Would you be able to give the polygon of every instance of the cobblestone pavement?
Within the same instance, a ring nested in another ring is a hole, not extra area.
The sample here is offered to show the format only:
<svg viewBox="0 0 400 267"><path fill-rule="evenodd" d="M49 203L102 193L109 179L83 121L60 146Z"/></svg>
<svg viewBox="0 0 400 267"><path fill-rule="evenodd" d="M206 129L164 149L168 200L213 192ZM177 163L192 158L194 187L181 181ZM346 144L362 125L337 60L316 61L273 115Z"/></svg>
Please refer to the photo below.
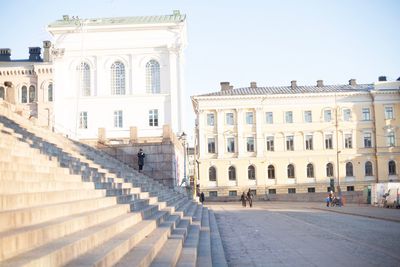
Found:
<svg viewBox="0 0 400 267"><path fill-rule="evenodd" d="M400 222L380 220L369 218L316 209L311 206L288 203L259 202L252 208L242 208L239 203L207 203L208 207L214 210L218 224L226 256L229 266L344 266L396 266L400 266Z"/></svg>

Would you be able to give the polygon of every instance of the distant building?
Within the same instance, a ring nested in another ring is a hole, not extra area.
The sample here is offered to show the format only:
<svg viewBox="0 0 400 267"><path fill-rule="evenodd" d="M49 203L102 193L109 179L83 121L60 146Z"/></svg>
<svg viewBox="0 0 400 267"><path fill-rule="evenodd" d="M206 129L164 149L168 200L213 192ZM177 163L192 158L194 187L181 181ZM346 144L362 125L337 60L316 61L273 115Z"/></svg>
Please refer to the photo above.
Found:
<svg viewBox="0 0 400 267"><path fill-rule="evenodd" d="M200 188L209 196L235 196L250 188L258 195L275 194L325 192L339 185L343 191L359 191L374 182L399 181L400 147L400 81L388 82L385 77L380 77L380 81L373 84L357 84L353 78L347 85L324 85L320 79L315 86L300 86L293 80L290 86L258 87L254 81L248 88L234 88L227 82L221 83L221 91L192 97L193 107L197 117L196 122L197 154L199 165Z"/></svg>

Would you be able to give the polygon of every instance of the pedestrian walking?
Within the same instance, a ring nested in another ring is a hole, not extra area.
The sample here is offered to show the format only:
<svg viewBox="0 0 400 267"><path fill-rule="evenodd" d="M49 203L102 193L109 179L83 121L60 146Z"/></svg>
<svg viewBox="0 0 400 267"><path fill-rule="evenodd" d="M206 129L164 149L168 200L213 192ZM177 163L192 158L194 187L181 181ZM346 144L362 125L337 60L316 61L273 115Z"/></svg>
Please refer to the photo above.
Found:
<svg viewBox="0 0 400 267"><path fill-rule="evenodd" d="M246 207L247 198L245 192L243 192L241 196L241 199L240 199L242 203L242 206L245 207Z"/></svg>
<svg viewBox="0 0 400 267"><path fill-rule="evenodd" d="M247 193L247 199L249 202L249 206L252 207L253 201L253 195L250 189L250 187Z"/></svg>
<svg viewBox="0 0 400 267"><path fill-rule="evenodd" d="M143 168L144 162L145 154L141 148L140 147L138 154L137 153L138 159L139 172L141 172Z"/></svg>
<svg viewBox="0 0 400 267"><path fill-rule="evenodd" d="M204 193L202 191L200 195L200 201L202 205L205 199Z"/></svg>

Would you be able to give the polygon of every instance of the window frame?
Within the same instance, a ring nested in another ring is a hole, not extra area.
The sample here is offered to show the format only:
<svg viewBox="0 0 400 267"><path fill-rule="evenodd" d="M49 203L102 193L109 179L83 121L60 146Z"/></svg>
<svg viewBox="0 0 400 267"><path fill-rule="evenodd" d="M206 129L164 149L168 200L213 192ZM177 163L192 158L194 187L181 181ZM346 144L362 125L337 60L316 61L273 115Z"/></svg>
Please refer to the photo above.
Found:
<svg viewBox="0 0 400 267"><path fill-rule="evenodd" d="M254 136L249 136L251 137L247 137L246 140L246 146L247 150L245 151L250 152L255 152L255 140Z"/></svg>
<svg viewBox="0 0 400 267"><path fill-rule="evenodd" d="M226 140L226 152L229 153L235 153L235 148L236 150L235 145L235 137L227 137Z"/></svg>
<svg viewBox="0 0 400 267"><path fill-rule="evenodd" d="M394 110L393 106L386 106L384 107L384 111L385 119L387 120L394 119ZM387 111L391 110L390 111L390 112Z"/></svg>
<svg viewBox="0 0 400 267"><path fill-rule="evenodd" d="M397 163L393 160L390 160L388 163L388 175L397 175L396 164Z"/></svg>
<svg viewBox="0 0 400 267"><path fill-rule="evenodd" d="M113 114L114 114L114 128L123 128L123 111L121 110L115 110Z"/></svg>
<svg viewBox="0 0 400 267"><path fill-rule="evenodd" d="M126 93L126 69L125 64L121 61L117 60L112 63L110 67L110 76L111 94L114 95L125 95Z"/></svg>
<svg viewBox="0 0 400 267"><path fill-rule="evenodd" d="M273 124L273 112L267 111L269 112L265 112L266 120L265 119L266 124Z"/></svg>
<svg viewBox="0 0 400 267"><path fill-rule="evenodd" d="M216 152L216 138L214 137L208 137L207 140L208 147L207 152L210 154L215 154ZM214 141L210 143L210 140Z"/></svg>
<svg viewBox="0 0 400 267"><path fill-rule="evenodd" d="M372 148L372 133L370 132L364 132L363 135L363 140L364 148Z"/></svg>
<svg viewBox="0 0 400 267"><path fill-rule="evenodd" d="M152 109L150 110L149 110L148 114L149 118L149 122L148 126L151 127L158 127L159 125L159 118L158 109Z"/></svg>
<svg viewBox="0 0 400 267"><path fill-rule="evenodd" d="M314 150L313 147L313 134L306 134L305 137L305 146L306 150Z"/></svg>
<svg viewBox="0 0 400 267"><path fill-rule="evenodd" d="M293 111L285 111L285 123L293 123Z"/></svg>
<svg viewBox="0 0 400 267"><path fill-rule="evenodd" d="M305 111L304 112L304 122L307 123L312 123L312 112L311 110L307 110Z"/></svg>
<svg viewBox="0 0 400 267"><path fill-rule="evenodd" d="M371 117L370 108L368 107L364 107L366 108L362 108L362 120L365 121L371 121Z"/></svg>
<svg viewBox="0 0 400 267"><path fill-rule="evenodd" d="M235 181L237 180L236 175L236 168L233 166L229 166L228 171L228 180L231 181Z"/></svg>
<svg viewBox="0 0 400 267"><path fill-rule="evenodd" d="M344 148L348 149L352 149L353 147L352 137L353 137L352 133L345 133L344 136Z"/></svg>
<svg viewBox="0 0 400 267"><path fill-rule="evenodd" d="M152 59L147 62L145 67L146 71L146 93L154 94L158 94L161 93L161 83L160 85L161 80L160 65L158 61L154 59Z"/></svg>
<svg viewBox="0 0 400 267"><path fill-rule="evenodd" d="M254 165L249 165L247 169L248 173L247 177L248 179L249 180L256 180L256 170Z"/></svg>
<svg viewBox="0 0 400 267"><path fill-rule="evenodd" d="M290 179L294 179L295 177L295 168L293 164L288 164L287 169L287 178Z"/></svg>
<svg viewBox="0 0 400 267"><path fill-rule="evenodd" d="M86 111L82 111L80 112L79 123L79 129L88 129L88 112Z"/></svg>
<svg viewBox="0 0 400 267"><path fill-rule="evenodd" d="M307 178L315 178L314 169L314 165L312 163L308 163L306 167L307 173Z"/></svg>
<svg viewBox="0 0 400 267"><path fill-rule="evenodd" d="M326 177L334 177L334 167L333 163L329 162L326 165Z"/></svg>
<svg viewBox="0 0 400 267"><path fill-rule="evenodd" d="M343 121L351 121L352 117L351 109L349 108L344 108L343 111Z"/></svg>
<svg viewBox="0 0 400 267"><path fill-rule="evenodd" d="M365 176L373 176L373 169L372 162L370 161L366 161L364 166Z"/></svg>
<svg viewBox="0 0 400 267"><path fill-rule="evenodd" d="M247 111L245 114L245 121L247 125L253 125L254 123L254 112L252 111Z"/></svg>
<svg viewBox="0 0 400 267"><path fill-rule="evenodd" d="M324 122L331 122L332 120L332 110L330 109L325 109L324 112ZM329 114L329 120L327 119L328 117L327 115Z"/></svg>
<svg viewBox="0 0 400 267"><path fill-rule="evenodd" d="M208 177L210 182L216 182L217 180L217 171L215 166L210 166L208 172L208 176L210 177Z"/></svg>
<svg viewBox="0 0 400 267"><path fill-rule="evenodd" d="M234 113L232 112L227 112L225 115L225 121L226 125L228 125L233 126L235 122L234 119Z"/></svg>
<svg viewBox="0 0 400 267"><path fill-rule="evenodd" d="M207 113L207 126L212 127L216 126L215 125L215 113Z"/></svg>
<svg viewBox="0 0 400 267"><path fill-rule="evenodd" d="M267 151L269 151L273 152L274 150L274 136L267 136L266 139L266 147Z"/></svg>
<svg viewBox="0 0 400 267"><path fill-rule="evenodd" d="M347 162L345 166L346 173L346 177L354 177L354 167L352 162Z"/></svg>
<svg viewBox="0 0 400 267"><path fill-rule="evenodd" d="M294 135L289 135L285 137L286 147L285 145L286 151L294 151Z"/></svg>
<svg viewBox="0 0 400 267"><path fill-rule="evenodd" d="M271 164L269 166L268 164L267 171L267 175L268 179L273 179L277 178L275 176L275 166Z"/></svg>

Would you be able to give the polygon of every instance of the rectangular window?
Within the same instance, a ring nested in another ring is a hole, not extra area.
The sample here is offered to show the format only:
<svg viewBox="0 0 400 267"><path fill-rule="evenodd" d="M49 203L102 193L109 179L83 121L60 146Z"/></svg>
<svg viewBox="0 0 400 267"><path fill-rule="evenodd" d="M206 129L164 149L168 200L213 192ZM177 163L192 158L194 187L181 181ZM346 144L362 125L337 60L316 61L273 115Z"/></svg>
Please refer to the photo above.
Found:
<svg viewBox="0 0 400 267"><path fill-rule="evenodd" d="M215 146L216 148L215 143L215 138L208 138L208 153L216 153Z"/></svg>
<svg viewBox="0 0 400 267"><path fill-rule="evenodd" d="M254 152L254 137L247 137L247 152Z"/></svg>
<svg viewBox="0 0 400 267"><path fill-rule="evenodd" d="M386 106L388 107L385 107L385 119L394 119L393 108L394 107L389 106L391 107Z"/></svg>
<svg viewBox="0 0 400 267"><path fill-rule="evenodd" d="M269 124L273 124L273 112L266 112L266 123Z"/></svg>
<svg viewBox="0 0 400 267"><path fill-rule="evenodd" d="M394 132L389 132L387 136L387 145L390 147L394 147L395 145L395 136Z"/></svg>
<svg viewBox="0 0 400 267"><path fill-rule="evenodd" d="M158 126L158 109L152 109L154 110L149 110L149 126Z"/></svg>
<svg viewBox="0 0 400 267"><path fill-rule="evenodd" d="M235 138L231 137L227 138L227 152L232 153L236 152L235 151Z"/></svg>
<svg viewBox="0 0 400 267"><path fill-rule="evenodd" d="M209 197L217 197L218 195L217 191L209 191Z"/></svg>
<svg viewBox="0 0 400 267"><path fill-rule="evenodd" d="M114 127L117 128L122 128L123 126L123 114L121 110L117 111L114 111Z"/></svg>
<svg viewBox="0 0 400 267"><path fill-rule="evenodd" d="M232 113L226 113L226 124L229 125L234 125L234 114Z"/></svg>
<svg viewBox="0 0 400 267"><path fill-rule="evenodd" d="M313 150L313 136L311 135L306 135L306 142L305 140L306 144L306 150Z"/></svg>
<svg viewBox="0 0 400 267"><path fill-rule="evenodd" d="M362 120L365 121L369 121L371 120L370 115L370 109L368 108L363 108L362 111Z"/></svg>
<svg viewBox="0 0 400 267"><path fill-rule="evenodd" d="M293 115L292 111L288 111L286 112L285 113L285 122L288 123L293 123Z"/></svg>
<svg viewBox="0 0 400 267"><path fill-rule="evenodd" d="M296 188L288 188L288 193L291 194L295 194L296 192Z"/></svg>
<svg viewBox="0 0 400 267"><path fill-rule="evenodd" d="M286 136L286 150L289 151L293 151L294 149L294 136Z"/></svg>
<svg viewBox="0 0 400 267"><path fill-rule="evenodd" d="M326 122L330 122L332 119L332 111L330 110L324 110L324 121Z"/></svg>
<svg viewBox="0 0 400 267"><path fill-rule="evenodd" d="M268 189L268 194L276 194L276 189Z"/></svg>
<svg viewBox="0 0 400 267"><path fill-rule="evenodd" d="M274 151L274 137L272 136L268 136L267 139L267 151Z"/></svg>
<svg viewBox="0 0 400 267"><path fill-rule="evenodd" d="M315 193L315 187L309 187L308 189L308 193Z"/></svg>
<svg viewBox="0 0 400 267"><path fill-rule="evenodd" d="M325 137L325 149L333 149L333 135L331 134L326 134Z"/></svg>
<svg viewBox="0 0 400 267"><path fill-rule="evenodd" d="M304 121L308 123L311 123L312 121L312 112L310 111L304 111Z"/></svg>
<svg viewBox="0 0 400 267"><path fill-rule="evenodd" d="M87 129L88 127L88 118L87 114L89 114L85 111L86 112L80 112L79 128L82 129Z"/></svg>
<svg viewBox="0 0 400 267"><path fill-rule="evenodd" d="M351 119L351 110L349 109L344 109L343 112L343 120L346 121L350 121Z"/></svg>
<svg viewBox="0 0 400 267"><path fill-rule="evenodd" d="M207 116L207 125L210 126L214 126L214 114L212 113L208 113Z"/></svg>
<svg viewBox="0 0 400 267"><path fill-rule="evenodd" d="M237 195L237 191L229 191L229 196L232 197L236 197Z"/></svg>
<svg viewBox="0 0 400 267"><path fill-rule="evenodd" d="M253 124L253 118L254 120L253 116L253 112L246 112L246 124Z"/></svg>
<svg viewBox="0 0 400 267"><path fill-rule="evenodd" d="M372 146L372 134L370 133L364 133L364 147L367 148L371 148Z"/></svg>
<svg viewBox="0 0 400 267"><path fill-rule="evenodd" d="M352 148L352 134L345 134L345 148Z"/></svg>
<svg viewBox="0 0 400 267"><path fill-rule="evenodd" d="M354 191L354 186L347 186L347 191Z"/></svg>

